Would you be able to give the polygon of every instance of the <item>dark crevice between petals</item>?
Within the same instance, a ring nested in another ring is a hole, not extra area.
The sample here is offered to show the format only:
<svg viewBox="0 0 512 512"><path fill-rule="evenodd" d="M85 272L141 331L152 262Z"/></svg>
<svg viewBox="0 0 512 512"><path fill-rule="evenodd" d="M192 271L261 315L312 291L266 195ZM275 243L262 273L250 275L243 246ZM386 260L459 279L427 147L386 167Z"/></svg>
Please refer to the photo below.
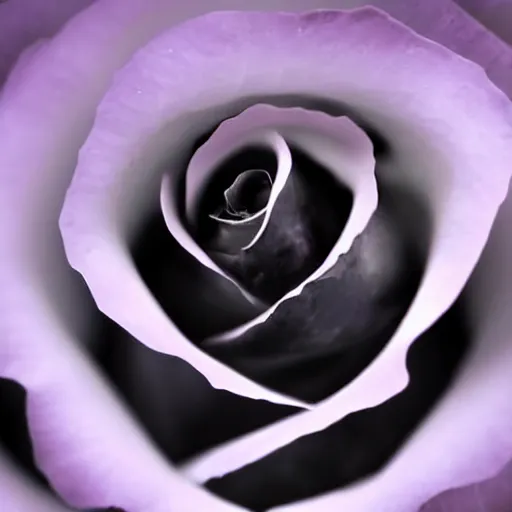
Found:
<svg viewBox="0 0 512 512"><path fill-rule="evenodd" d="M26 413L26 391L24 387L16 382L9 379L0 378L0 417L3 419L0 422L0 445L2 448L21 469L24 473L37 482L45 487L49 487L46 479L36 466L34 461L32 444L28 428Z"/></svg>
<svg viewBox="0 0 512 512"><path fill-rule="evenodd" d="M132 247L132 252L135 264L141 276L153 295L177 327L192 341L197 342L216 333L233 328L252 319L263 310L245 299L236 286L223 277L201 264L183 248L169 233L161 214L159 213L148 219Z"/></svg>
<svg viewBox="0 0 512 512"><path fill-rule="evenodd" d="M57 503L61 501L54 492L45 476L38 468L35 463L32 444L26 415L27 393L24 387L11 379L0 378L0 423L0 448L3 454L7 455L16 468L37 485L46 490L53 496ZM119 508L111 507L104 509L92 509L85 512L127 512Z"/></svg>
<svg viewBox="0 0 512 512"><path fill-rule="evenodd" d="M464 310L464 299L459 299L445 315L413 344L407 356L407 366L411 379L407 388L401 393L376 407L351 414L323 431L305 436L255 462L222 477L208 481L206 487L220 496L257 512L279 505L310 497L346 486L377 471L387 463L444 393L452 381L469 346L470 336Z"/></svg>
<svg viewBox="0 0 512 512"><path fill-rule="evenodd" d="M137 418L160 448L173 463L180 463L212 447L297 412L296 408L274 404L261 400L254 400L213 388L202 374L180 358L162 354L148 348L133 338L109 319L103 316L96 335L101 337L100 349L95 358Z"/></svg>
<svg viewBox="0 0 512 512"><path fill-rule="evenodd" d="M182 247L170 234L160 213L148 219L132 247L134 261L142 278L156 299L178 328L190 339L196 342L216 333L233 328L256 317L263 310L245 299L236 286L218 274L202 265Z"/></svg>

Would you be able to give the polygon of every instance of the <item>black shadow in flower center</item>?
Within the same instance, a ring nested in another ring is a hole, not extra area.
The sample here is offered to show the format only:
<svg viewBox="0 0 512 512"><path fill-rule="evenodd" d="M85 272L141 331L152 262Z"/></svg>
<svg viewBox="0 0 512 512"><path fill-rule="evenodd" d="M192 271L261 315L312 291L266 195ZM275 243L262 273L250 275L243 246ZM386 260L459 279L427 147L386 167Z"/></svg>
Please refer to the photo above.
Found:
<svg viewBox="0 0 512 512"><path fill-rule="evenodd" d="M11 380L0 378L0 417L3 419L0 422L0 447L6 452L25 474L44 486L48 486L47 480L38 469L34 463L33 452L26 416L26 392L23 386Z"/></svg>
<svg viewBox="0 0 512 512"><path fill-rule="evenodd" d="M97 360L137 417L163 452L175 463L179 463L221 443L299 411L295 408L273 404L262 400L253 400L213 388L203 375L186 362L179 358L159 353L144 346L106 317L102 317L97 334L103 340L96 355Z"/></svg>

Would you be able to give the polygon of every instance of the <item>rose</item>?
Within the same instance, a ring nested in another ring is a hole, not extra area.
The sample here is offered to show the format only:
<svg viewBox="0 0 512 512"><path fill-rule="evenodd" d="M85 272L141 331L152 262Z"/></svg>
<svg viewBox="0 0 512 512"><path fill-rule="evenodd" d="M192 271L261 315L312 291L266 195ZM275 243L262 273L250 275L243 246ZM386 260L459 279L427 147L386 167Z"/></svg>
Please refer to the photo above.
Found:
<svg viewBox="0 0 512 512"><path fill-rule="evenodd" d="M67 75L68 68L62 64L66 50L76 55L76 49L69 43L90 25L84 17L47 47L35 48L19 63L4 91L2 123L9 123L9 138L4 141L5 197L4 208L19 212L18 222L4 223L6 268L5 281L5 339L2 355L2 373L22 383L28 391L28 416L38 460L51 482L64 497L78 506L118 504L130 510L164 510L170 505L179 508L182 501L193 500L199 510L203 499L207 509L224 505L191 486L170 470L147 444L138 430L113 401L81 351L68 338L63 322L79 310L75 303L67 312L62 300L70 297L63 262L58 260L59 244L55 229L64 191L69 182L68 162L53 160L56 156L73 161L87 131L92 108L100 98L108 78L107 65L117 67L113 54L92 66L88 52L80 59L90 78L93 71L102 74L104 82L89 82L84 93L70 99L69 94L79 92L81 64L74 58L74 76ZM390 505L406 510L442 489L489 476L508 459L505 434L510 417L496 390L507 368L506 347L500 346L499 332L506 332L506 324L499 324L505 314L498 308L485 312L484 305L477 304L487 323L491 317L496 333L485 333L486 324L478 324L482 342L492 338L497 345L487 354L479 347L474 365L466 363L466 370L444 403L406 447L397 461L363 487L320 498L328 506L339 508L340 502L352 509L369 510ZM468 409L454 411L447 406L473 387L484 359L486 381L478 381L490 413L475 426L474 435L493 432L496 445L487 439L469 446L467 439L462 439L459 446L450 446L451 464L431 466L424 471L430 481L418 483L423 474L412 471L411 460L434 463L425 457L421 447L429 446L429 432L434 431L437 447L454 440L442 425L446 414L454 421L464 419L468 411L483 411L482 400L468 400ZM137 8L136 4L116 8L116 4L100 3L88 15L94 20L94 15L111 16L112 24L106 27L110 41L117 23L133 21ZM507 254L500 231L507 228L498 219L479 270L489 280L493 259ZM504 296L507 287L495 282L481 293L484 298ZM54 130L40 134L37 114L53 118ZM54 172L44 173L44 186L36 187L36 173L42 161ZM238 384L269 399L277 398L238 378ZM162 27L168 23L157 10L146 14ZM491 74L497 83L506 91L506 75L499 75L495 68ZM197 365L214 381L209 369L214 363L204 358L204 368L198 360ZM109 122L108 100L97 119ZM405 8L401 13L391 12L414 25ZM110 296L96 297L100 306L106 309ZM468 242L463 247L478 257L478 248ZM75 114L73 131L68 125L71 105ZM502 154L491 155L493 166L502 163ZM214 383L232 389L236 380ZM476 291L480 285L478 272L472 280ZM128 474L116 472L125 460ZM95 414L102 418L101 426L90 420ZM399 466L411 472L409 484ZM13 180L12 168L20 169L18 180ZM487 213L491 221L498 198ZM55 93L40 102L42 91ZM53 137L59 138L58 156L55 151ZM58 66L58 73L48 68L49 61ZM20 498L12 489L8 496L12 500ZM478 455L478 467L468 463ZM491 366L490 355L501 360ZM147 39L151 34L129 33ZM36 506L43 507L44 503L36 496ZM420 6L413 6L420 21ZM137 18L141 33L144 19ZM29 500L34 495L25 493L22 499ZM83 115L83 124L78 123L78 113ZM101 258L97 263L108 264L108 259ZM94 157L94 146L89 142L89 149ZM77 338L80 333L76 326L73 333ZM80 410L72 406L81 400ZM132 479L137 486L126 486ZM166 500L170 486L173 494ZM383 400L374 395L369 400ZM90 52L96 48L91 40ZM464 386L466 378L473 384ZM273 449L268 442L264 450ZM130 50L140 43L132 42ZM433 466L441 472L434 475ZM45 298L51 291L52 300Z"/></svg>

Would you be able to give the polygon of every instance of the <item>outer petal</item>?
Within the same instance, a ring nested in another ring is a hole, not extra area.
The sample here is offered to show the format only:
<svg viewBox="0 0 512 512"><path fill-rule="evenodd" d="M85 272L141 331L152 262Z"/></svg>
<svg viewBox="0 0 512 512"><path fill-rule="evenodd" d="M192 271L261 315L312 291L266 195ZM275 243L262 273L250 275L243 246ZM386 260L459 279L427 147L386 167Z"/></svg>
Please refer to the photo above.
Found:
<svg viewBox="0 0 512 512"><path fill-rule="evenodd" d="M462 56L479 64L484 68L488 75L508 96L512 98L512 77L510 71L512 67L512 49L498 37L477 22L452 0L432 0L427 2L420 0L370 0L369 3L381 8L420 34L449 48ZM350 0L351 4L356 2ZM358 4L362 3L356 0Z"/></svg>
<svg viewBox="0 0 512 512"><path fill-rule="evenodd" d="M239 0L191 0L183 3L173 3L168 18L170 25L209 11L218 10L268 10L299 11L315 9L344 9L372 5L382 9L423 35L478 63L484 67L493 81L512 96L512 80L510 73L512 58L510 48L476 22L451 0L431 0L427 2L420 0L259 0L255 1ZM4 74L19 51L38 37L52 34L65 19L89 4L93 0L75 0L68 2L57 0L16 0L0 5L0 47L6 56L4 67ZM506 20L510 19L510 2L506 0L457 0L458 4L483 21L493 30L496 24L503 28L498 29L501 37L510 42L509 24Z"/></svg>
<svg viewBox="0 0 512 512"><path fill-rule="evenodd" d="M184 3L173 4L170 22L174 24L209 11L228 9L246 10L250 9L296 11L316 9L343 9L371 5L381 8L423 35L482 65L492 79L508 94L512 96L512 80L509 72L512 60L510 50L496 37L478 24L451 0L431 0L427 2L420 0L260 0L256 2L240 0L192 0ZM5 75L19 52L38 37L51 35L63 22L79 10L90 4L94 0L75 0L68 2L57 0L15 0L0 5L0 76ZM509 29L510 5L509 0L457 0L457 3L509 42L511 38Z"/></svg>

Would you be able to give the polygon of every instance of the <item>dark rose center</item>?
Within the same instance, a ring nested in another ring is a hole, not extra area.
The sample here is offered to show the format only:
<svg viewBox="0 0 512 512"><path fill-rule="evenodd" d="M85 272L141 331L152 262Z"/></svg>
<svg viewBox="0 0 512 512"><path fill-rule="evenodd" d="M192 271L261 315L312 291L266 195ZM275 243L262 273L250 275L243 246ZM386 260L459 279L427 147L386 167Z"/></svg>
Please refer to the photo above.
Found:
<svg viewBox="0 0 512 512"><path fill-rule="evenodd" d="M212 180L206 191L201 217L198 241L217 264L233 277L248 291L264 303L271 304L300 284L324 262L343 230L352 206L352 194L344 185L336 181L332 174L298 149L292 149L293 164L291 173L273 205L268 204L276 171L271 165L261 169L254 169L255 157L254 152L234 156L240 169L249 169L239 173L230 181L226 180L234 166L230 159L214 171ZM227 182L229 186L223 189L219 184ZM265 216L269 217L262 233Z"/></svg>

